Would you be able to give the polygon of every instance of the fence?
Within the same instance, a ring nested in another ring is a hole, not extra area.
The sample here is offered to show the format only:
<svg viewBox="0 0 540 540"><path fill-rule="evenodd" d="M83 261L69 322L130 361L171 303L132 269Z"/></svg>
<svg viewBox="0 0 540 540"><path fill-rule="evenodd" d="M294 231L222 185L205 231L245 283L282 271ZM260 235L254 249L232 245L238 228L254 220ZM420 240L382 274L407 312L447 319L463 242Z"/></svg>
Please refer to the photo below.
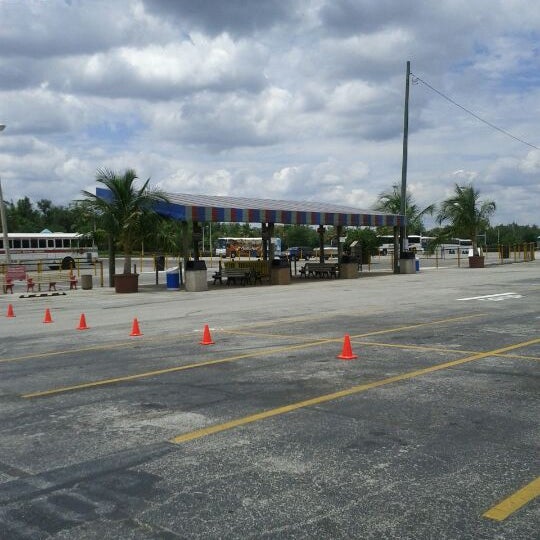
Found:
<svg viewBox="0 0 540 540"><path fill-rule="evenodd" d="M534 261L536 257L535 249L537 249L535 242L530 243L510 244L491 246L484 249L483 253L486 265L508 264L515 263ZM464 254L459 250L455 250L454 254L445 253L442 257L437 249L433 254L422 253L417 255L420 261L420 268L434 268L469 267L468 254ZM394 254L390 252L387 256L379 255L372 256L368 264L362 264L362 271L392 271L394 262Z"/></svg>
<svg viewBox="0 0 540 540"><path fill-rule="evenodd" d="M19 269L20 274L22 270L23 277L18 279L24 279L24 276L29 273L40 275L44 275L50 272L60 270L60 265L49 260L38 259L34 260L25 260L24 264L16 263L0 263L0 276L7 276L10 270ZM81 273L90 273L95 276L99 276L100 286L104 287L104 282L103 261L98 259L90 261L86 258L75 258L73 266L69 269L80 278Z"/></svg>

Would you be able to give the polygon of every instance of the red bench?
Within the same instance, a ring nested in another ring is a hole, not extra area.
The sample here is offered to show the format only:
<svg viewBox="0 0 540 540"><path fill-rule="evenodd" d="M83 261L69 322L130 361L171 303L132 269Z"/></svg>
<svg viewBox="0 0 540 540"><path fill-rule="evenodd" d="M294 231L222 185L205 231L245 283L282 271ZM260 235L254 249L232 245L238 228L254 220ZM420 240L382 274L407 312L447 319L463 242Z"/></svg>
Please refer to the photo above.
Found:
<svg viewBox="0 0 540 540"><path fill-rule="evenodd" d="M35 292L35 286L38 285L38 291L41 291L41 285L48 285L48 291L56 291L56 284L60 282L69 283L69 289L77 289L78 278L73 273L51 272L44 272L27 276L27 292Z"/></svg>
<svg viewBox="0 0 540 540"><path fill-rule="evenodd" d="M13 286L15 280L21 280L21 281L26 279L26 269L24 265L12 265L8 266L4 275L3 276L3 283L2 285L4 294L5 293L9 292L13 295Z"/></svg>

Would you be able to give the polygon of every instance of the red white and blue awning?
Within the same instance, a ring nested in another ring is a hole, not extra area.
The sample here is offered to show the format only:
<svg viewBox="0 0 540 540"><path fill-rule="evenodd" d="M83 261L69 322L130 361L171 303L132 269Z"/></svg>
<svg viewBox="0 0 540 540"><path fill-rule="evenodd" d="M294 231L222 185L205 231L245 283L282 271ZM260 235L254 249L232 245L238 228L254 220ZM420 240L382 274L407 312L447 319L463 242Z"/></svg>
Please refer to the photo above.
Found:
<svg viewBox="0 0 540 540"><path fill-rule="evenodd" d="M188 222L230 222L291 224L302 225L385 226L399 226L405 224L402 216L338 205L311 201L290 201L237 197L182 194L165 194L169 202L159 202L154 209L161 215ZM108 189L96 188L96 195L107 200L111 200L111 193Z"/></svg>

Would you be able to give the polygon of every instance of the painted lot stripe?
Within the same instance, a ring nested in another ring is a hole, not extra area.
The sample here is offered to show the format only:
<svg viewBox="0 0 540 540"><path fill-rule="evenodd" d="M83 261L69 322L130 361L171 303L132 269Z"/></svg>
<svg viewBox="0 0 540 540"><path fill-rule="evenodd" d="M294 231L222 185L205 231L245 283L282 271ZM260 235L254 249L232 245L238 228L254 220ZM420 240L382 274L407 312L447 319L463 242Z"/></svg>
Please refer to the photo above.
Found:
<svg viewBox="0 0 540 540"><path fill-rule="evenodd" d="M467 354L476 354L481 351L477 351L460 349L453 349L442 347L435 347L415 345L405 344L387 343L376 341L371 341L357 340L355 339L357 344L363 346L368 346L388 348L393 348L407 350L414 350L430 352L440 352L452 354L453 353L460 355Z"/></svg>
<svg viewBox="0 0 540 540"><path fill-rule="evenodd" d="M498 297L502 297L510 295L515 295L518 293L510 292L506 292L504 293L500 293L488 295L478 296L474 297L460 298L456 300L461 301L474 300L492 298Z"/></svg>
<svg viewBox="0 0 540 540"><path fill-rule="evenodd" d="M462 349L452 349L441 347L436 347L422 346L403 344L388 343L369 341L357 340L352 342L362 346L368 346L388 348L394 348L406 350L413 350L426 351L441 352L449 354L476 354L481 351L477 351ZM534 356L511 354L495 354L492 356L496 356L504 358L529 360L536 361L540 361L540 357Z"/></svg>
<svg viewBox="0 0 540 540"><path fill-rule="evenodd" d="M319 346L323 344L339 342L343 337L312 341L305 343L261 350L225 358L194 363L124 376L99 380L90 382L47 390L29 393L21 395L22 398L32 398L49 396L66 392L85 389L119 383L191 369L213 365L222 364L249 358L253 358L292 350ZM474 314L412 325L404 326L356 335L350 337L357 338L368 337L368 336L392 333L424 326L429 326L459 321L481 316L483 314Z"/></svg>
<svg viewBox="0 0 540 540"><path fill-rule="evenodd" d="M264 355L297 349L316 346L331 342L336 342L335 338L302 344L282 347L266 350L262 350L243 354L230 357L205 361L168 368L119 377L94 381L75 385L21 395L22 398L31 398L48 396L61 393L124 382L186 370L237 361L242 359L253 358Z"/></svg>
<svg viewBox="0 0 540 540"><path fill-rule="evenodd" d="M502 521L529 502L540 495L540 476L530 483L502 501L483 514L483 517L498 521Z"/></svg>
<svg viewBox="0 0 540 540"><path fill-rule="evenodd" d="M33 353L16 357L4 358L0 358L0 363L5 363L66 355L82 352L87 352L114 349L125 347L138 347L143 343L159 341L159 344L186 338L192 338L194 332L185 333L165 336L161 335L152 337L146 336L133 340L114 343L96 345L39 353ZM263 323L256 323L246 326L253 328L264 326L272 326L280 323L289 324L292 322L307 322L320 320L328 316L307 316L303 317L288 317L281 319L270 320ZM220 328L219 331L229 333L242 333ZM340 312L336 313L332 312L336 317ZM200 333L200 330L195 331ZM278 337L284 337L283 335Z"/></svg>
<svg viewBox="0 0 540 540"><path fill-rule="evenodd" d="M104 344L53 351L49 351L41 353L34 353L16 357L4 358L0 358L0 363L4 363L53 357L84 352L100 351L104 351L112 349L135 347L139 347L143 343L159 341L160 344L171 341L176 341L180 339L191 338L193 333L178 334L170 336L159 336L139 338L134 340Z"/></svg>
<svg viewBox="0 0 540 540"><path fill-rule="evenodd" d="M66 355L82 352L87 352L114 349L125 347L138 347L142 344L149 342L158 341L161 343L186 338L192 338L193 332L169 336L165 336L143 337L128 341L106 344L94 345L82 347L24 355L16 357L4 358L0 358L0 363L4 363ZM280 323L289 324L292 322L308 322L312 320L319 320L323 317L315 316L317 317L289 317L282 319L276 319L270 320L264 323L255 323L251 325L246 325L247 328L254 328L266 326L273 326ZM483 316L486 314L474 314L425 323L420 323L416 325L383 330L382 333L397 331L403 329L415 328L426 325L430 325L456 321ZM211 330L217 330L225 333L243 335L263 335L263 334L231 329L217 328ZM298 337L293 335L275 334L264 334L267 337L285 338ZM360 337L374 335L373 333L368 333L350 337ZM303 339L312 339L304 337Z"/></svg>
<svg viewBox="0 0 540 540"><path fill-rule="evenodd" d="M265 411L227 422L211 426L177 436L171 439L171 443L179 444L228 430L262 420L291 412L300 409L328 402L363 392L368 390L446 369L517 349L540 343L540 338L531 340L469 356L465 358L443 363L373 382L359 385L339 391Z"/></svg>
<svg viewBox="0 0 540 540"><path fill-rule="evenodd" d="M427 326L431 326L445 323L456 322L484 316L486 315L484 313L475 314L455 317L422 323L411 325L407 325L390 329L385 329L378 331L374 331L362 334L352 335L350 337L355 339L359 338L385 334Z"/></svg>

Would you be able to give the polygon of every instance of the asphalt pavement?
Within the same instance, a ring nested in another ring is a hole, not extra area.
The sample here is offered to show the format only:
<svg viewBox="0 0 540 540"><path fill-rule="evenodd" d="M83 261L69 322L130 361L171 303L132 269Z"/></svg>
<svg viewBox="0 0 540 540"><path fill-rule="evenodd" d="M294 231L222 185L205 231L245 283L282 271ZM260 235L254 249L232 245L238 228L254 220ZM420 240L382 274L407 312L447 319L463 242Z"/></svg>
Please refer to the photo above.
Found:
<svg viewBox="0 0 540 540"><path fill-rule="evenodd" d="M483 269L427 268L416 274L364 273L357 279L296 279L292 285L212 286L205 292L170 291L150 273L142 275L140 293L121 295L106 287L60 291L53 296L0 295L0 537L8 539L53 539L272 538L526 539L536 537L540 529L539 480L540 253L534 262L496 265Z"/></svg>

